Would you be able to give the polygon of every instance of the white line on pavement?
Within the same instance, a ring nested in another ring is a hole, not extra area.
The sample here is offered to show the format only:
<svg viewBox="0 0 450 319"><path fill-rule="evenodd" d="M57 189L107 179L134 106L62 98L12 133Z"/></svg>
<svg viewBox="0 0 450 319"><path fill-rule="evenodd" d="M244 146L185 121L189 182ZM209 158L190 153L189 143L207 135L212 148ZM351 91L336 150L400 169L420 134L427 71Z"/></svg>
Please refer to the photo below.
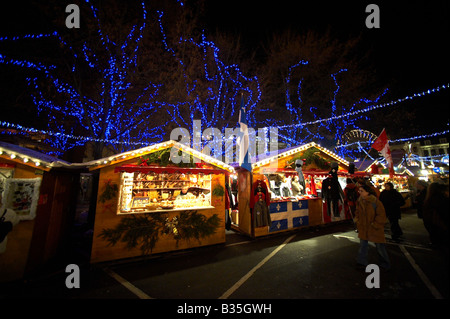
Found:
<svg viewBox="0 0 450 319"><path fill-rule="evenodd" d="M106 268L102 269L109 275L116 280L139 298L142 299L153 299L141 290L119 275L115 272L108 268Z"/></svg>
<svg viewBox="0 0 450 319"><path fill-rule="evenodd" d="M295 237L296 236L295 234L290 237L286 239L283 243L274 250L259 263L254 267L245 275L221 296L220 295L219 299L226 299L232 294L243 284L261 267L268 261L279 251Z"/></svg>
<svg viewBox="0 0 450 319"><path fill-rule="evenodd" d="M431 282L412 257L403 245L399 245L400 249L404 254L410 263L429 290L436 299L443 299L442 295L439 292L436 288Z"/></svg>

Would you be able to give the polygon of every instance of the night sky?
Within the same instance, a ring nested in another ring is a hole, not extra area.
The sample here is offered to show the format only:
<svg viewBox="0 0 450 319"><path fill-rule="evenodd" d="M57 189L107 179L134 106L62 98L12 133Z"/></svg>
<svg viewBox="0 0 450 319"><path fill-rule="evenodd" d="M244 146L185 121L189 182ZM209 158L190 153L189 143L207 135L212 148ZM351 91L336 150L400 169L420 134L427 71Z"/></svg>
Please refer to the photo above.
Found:
<svg viewBox="0 0 450 319"><path fill-rule="evenodd" d="M373 50L374 63L379 77L389 83L389 98L394 99L400 98L445 84L450 83L449 64L450 50L448 44L450 26L449 1L330 1L278 1L274 2L242 1L231 0L224 2L215 1L211 8L211 25L216 25L223 30L240 34L250 47L258 47L268 34L288 28L301 32L312 30L323 32L329 30L337 37L343 39L361 35L364 43ZM416 124L422 127L423 134L436 132L436 118L444 116L447 120L440 123L448 123L449 94L440 92L438 96L416 100L401 107L417 109L421 123ZM380 29L367 29L365 22L367 17L366 6L372 3L377 4L380 10Z"/></svg>
<svg viewBox="0 0 450 319"><path fill-rule="evenodd" d="M373 46L376 53L376 64L386 77L395 77L408 82L407 91L441 84L449 81L448 58L450 51L447 44L449 36L449 11L450 3L446 1L287 1L266 2L230 0L221 2L213 0L210 10L211 26L216 25L223 30L242 34L244 41L248 41L249 45L255 47L269 34L288 28L304 32L310 29L324 32L329 28L336 37L344 38L362 34L364 41ZM366 17L370 14L365 12L366 6L371 3L376 3L380 9L380 29L368 29L365 24Z"/></svg>
<svg viewBox="0 0 450 319"><path fill-rule="evenodd" d="M269 35L287 28L300 32L315 30L322 32L329 30L337 37L344 39L361 34L366 45L374 50L374 62L378 75L388 83L396 83L390 89L389 98L399 98L450 82L449 69L449 12L450 2L446 0L410 1L286 1L279 0L274 2L249 0L241 1L234 0L220 1L208 1L205 25L206 32L217 30L241 36L244 47L251 51L260 48ZM0 35L38 31L44 22L22 3L17 3L8 10L2 10L0 17ZM448 93L444 92L437 96L415 101L404 107L416 108L424 115L420 117L425 123L417 123L423 126L424 134L446 129L449 127L433 127L435 123L433 119L444 114L448 121L448 113L445 109L448 105ZM376 3L380 9L381 29L368 29L364 23L368 14L364 11L369 3ZM1 82L4 89L8 81Z"/></svg>

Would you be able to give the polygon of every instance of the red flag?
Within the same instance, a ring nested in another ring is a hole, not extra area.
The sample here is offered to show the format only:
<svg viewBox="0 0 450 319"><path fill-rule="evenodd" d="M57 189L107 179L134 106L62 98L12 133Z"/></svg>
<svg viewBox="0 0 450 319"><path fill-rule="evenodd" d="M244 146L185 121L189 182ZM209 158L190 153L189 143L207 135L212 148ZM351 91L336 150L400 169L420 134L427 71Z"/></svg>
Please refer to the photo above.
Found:
<svg viewBox="0 0 450 319"><path fill-rule="evenodd" d="M388 140L387 135L385 129L383 129L381 133L372 145L372 148L380 152L382 151L386 144L388 144Z"/></svg>
<svg viewBox="0 0 450 319"><path fill-rule="evenodd" d="M389 171L390 175L390 177L393 177L394 171L393 166L393 162L387 136L385 129L383 129L383 130L379 136L374 142L372 145L372 148L382 153L388 164Z"/></svg>

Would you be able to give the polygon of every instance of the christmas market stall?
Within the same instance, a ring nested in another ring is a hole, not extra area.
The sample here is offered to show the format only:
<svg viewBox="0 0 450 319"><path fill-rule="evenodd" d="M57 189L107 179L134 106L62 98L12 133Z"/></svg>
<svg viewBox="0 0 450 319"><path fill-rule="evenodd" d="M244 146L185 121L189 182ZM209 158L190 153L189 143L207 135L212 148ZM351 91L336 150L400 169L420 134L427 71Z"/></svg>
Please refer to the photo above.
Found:
<svg viewBox="0 0 450 319"><path fill-rule="evenodd" d="M69 163L36 151L0 141L0 186L1 202L0 217L2 217L0 243L0 282L17 280L27 276L41 267L64 251L75 213L79 176L79 170L75 168Z"/></svg>
<svg viewBox="0 0 450 319"><path fill-rule="evenodd" d="M313 142L304 145L280 151L277 155L260 159L252 164L252 173L241 168L236 168L238 176L238 215L234 227L245 234L256 237L303 227L315 226L352 218L345 211L342 198L342 191L345 187L347 177L355 177L356 173L349 174L350 163L328 150Z"/></svg>
<svg viewBox="0 0 450 319"><path fill-rule="evenodd" d="M376 160L365 170L371 174L371 179L375 187L379 189L380 193L384 188L384 183L391 182L396 190L400 192L405 200L405 204L402 208L412 207L411 196L411 190L418 179L411 171L405 168L401 172L399 168L394 167L395 173L391 175L386 165Z"/></svg>
<svg viewBox="0 0 450 319"><path fill-rule="evenodd" d="M234 172L233 167L200 152L174 141L170 141L119 154L89 163L91 171L99 171L98 191L91 257L91 263L100 262L216 244L225 242L225 176Z"/></svg>

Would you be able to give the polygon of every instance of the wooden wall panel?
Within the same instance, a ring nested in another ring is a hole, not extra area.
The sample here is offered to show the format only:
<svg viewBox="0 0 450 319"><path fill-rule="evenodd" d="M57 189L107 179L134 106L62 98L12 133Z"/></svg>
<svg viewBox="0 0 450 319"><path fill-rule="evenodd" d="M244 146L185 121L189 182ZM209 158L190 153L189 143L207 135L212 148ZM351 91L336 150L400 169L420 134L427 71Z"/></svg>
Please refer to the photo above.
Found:
<svg viewBox="0 0 450 319"><path fill-rule="evenodd" d="M129 215L117 215L117 210L119 191L116 197L103 203L97 199L97 203L94 230L91 257L91 262L94 263L126 258L141 256L142 252L139 247L132 249L128 249L125 243L119 242L113 246L107 241L99 236L104 229L113 228L120 223L121 219ZM224 196L218 197L212 196L212 204L216 209L199 210L198 212L208 217L217 214L220 220L219 226L214 234L208 237L203 238L199 241L192 239L189 241L181 240L177 243L172 234L160 234L159 239L156 243L151 253L153 254L202 246L217 244L225 242L225 200ZM114 172L115 165L103 167L100 172L98 192L100 194L104 191L106 183L114 183L120 186L120 174ZM213 190L216 185L221 185L225 191L225 174L212 175L211 189ZM170 220L179 214L179 212L167 212L167 216ZM137 160L135 159L125 163L120 163L120 165L133 163Z"/></svg>

